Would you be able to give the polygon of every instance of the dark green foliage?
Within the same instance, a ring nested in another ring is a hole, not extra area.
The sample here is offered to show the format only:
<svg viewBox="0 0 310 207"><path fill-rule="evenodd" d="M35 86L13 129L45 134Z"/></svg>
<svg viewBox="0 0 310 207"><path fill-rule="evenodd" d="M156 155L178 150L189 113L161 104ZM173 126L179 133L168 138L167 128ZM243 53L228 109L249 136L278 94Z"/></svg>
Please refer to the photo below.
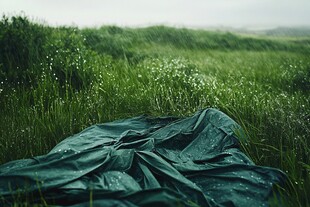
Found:
<svg viewBox="0 0 310 207"><path fill-rule="evenodd" d="M303 91L308 92L310 91L310 67L309 65L307 69L302 71L298 71L293 77L293 86Z"/></svg>
<svg viewBox="0 0 310 207"><path fill-rule="evenodd" d="M182 48L186 48L190 49L195 47L195 43L193 33L186 29L178 29L162 26L155 26L153 27L145 28L140 31L141 33L141 38L146 42L150 42L171 45Z"/></svg>
<svg viewBox="0 0 310 207"><path fill-rule="evenodd" d="M130 32L118 27L114 26L109 26L105 27L101 27L99 30L90 29L86 29L82 30L82 33L85 38L85 45L91 49L99 53L100 54L109 55L116 59L127 59L132 63L136 63L144 59L145 56L141 55L142 54L135 53L130 50L133 42L132 37Z"/></svg>
<svg viewBox="0 0 310 207"><path fill-rule="evenodd" d="M236 35L229 32L224 33L222 32L211 32L200 30L178 29L162 26L155 26L157 27L152 27L140 29L140 33L137 39L142 42L153 42L153 43L170 45L178 48L191 49L205 49L228 50L226 51L235 50L264 51L268 50L273 51L300 51L301 47L297 47L294 43L282 42L273 40L253 38L247 37L241 37ZM303 46L302 49L309 52L309 48ZM127 33L123 33L124 35Z"/></svg>
<svg viewBox="0 0 310 207"><path fill-rule="evenodd" d="M5 82L6 85L15 87L19 85L23 87L33 87L37 85L43 77L49 76L53 78L63 86L67 84L71 86L75 89L79 89L90 84L92 72L86 63L87 56L91 55L91 52L86 50L83 40L83 36L78 32L76 28L66 27L62 27L56 29L30 22L26 17L13 17L9 18L4 16L0 23L0 78L1 82Z"/></svg>
<svg viewBox="0 0 310 207"><path fill-rule="evenodd" d="M130 49L133 43L131 33L121 28L114 26L108 26L106 27L102 27L98 30L90 29L85 29L81 31L85 39L84 43L86 47L90 48L91 50L95 51L100 54L112 56L114 59L118 59L127 60L131 64L136 64L145 59L147 55L136 52L131 51Z"/></svg>
<svg viewBox="0 0 310 207"><path fill-rule="evenodd" d="M283 79L281 80L283 87L282 88L289 92L294 93L297 91L299 91L303 92L307 94L310 92L310 62L296 61L289 59L288 60L284 60L284 62L280 67L283 71L281 77L280 75L279 79Z"/></svg>
<svg viewBox="0 0 310 207"><path fill-rule="evenodd" d="M83 37L76 28L66 27L60 27L62 28L53 29L51 33L51 37L49 43L46 47L48 52L45 58L44 63L44 71L55 78L55 80L59 82L61 86L65 86L67 84L71 86L75 89L80 89L87 86L91 83L92 79L92 70L89 64L86 60L88 61L93 52L87 50L85 46Z"/></svg>
<svg viewBox="0 0 310 207"><path fill-rule="evenodd" d="M155 26L146 28L136 29L135 33L133 29L114 27L116 26L105 26L107 27L102 27L98 30L92 29L84 29L82 32L86 39L85 44L92 49L102 54L110 55L115 58L122 58L126 57L127 59L136 58L137 54L133 52L131 48L139 45L143 46L164 45L182 49L188 49L192 50L197 49L203 50L207 49L233 51L239 50L252 51L301 51L309 53L310 49L307 45L302 45L299 43L294 41L290 42L248 37L244 37L238 36L229 32L212 32L201 30L191 30L183 28L179 29L163 26Z"/></svg>
<svg viewBox="0 0 310 207"><path fill-rule="evenodd" d="M83 34L85 37L85 45L93 50L103 54L110 55L115 58L117 58L124 57L125 53L125 49L123 49L128 47L127 42L117 39L114 35L107 32L99 32L92 30L85 30L84 29Z"/></svg>
<svg viewBox="0 0 310 207"><path fill-rule="evenodd" d="M15 85L21 83L27 85L39 74L34 74L33 65L39 62L45 56L46 52L45 48L48 37L47 29L46 31L43 26L38 24L32 23L25 17L16 17L8 18L4 16L0 22L0 71L0 80L4 80L10 84Z"/></svg>

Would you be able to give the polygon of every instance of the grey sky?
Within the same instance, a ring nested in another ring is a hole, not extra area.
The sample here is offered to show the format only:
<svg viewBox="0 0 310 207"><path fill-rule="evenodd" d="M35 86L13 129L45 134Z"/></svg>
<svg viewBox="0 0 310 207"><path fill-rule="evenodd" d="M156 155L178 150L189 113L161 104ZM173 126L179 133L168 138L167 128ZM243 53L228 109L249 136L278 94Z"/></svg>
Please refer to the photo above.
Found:
<svg viewBox="0 0 310 207"><path fill-rule="evenodd" d="M159 24L164 24L176 26L206 27L215 26L244 27L260 28L280 26L310 26L310 0L190 0L105 0L0 0L0 13L10 15L19 14L22 10L29 17L41 20L45 20L48 24L57 25L61 25L96 26L106 24L115 24L121 26L141 26Z"/></svg>

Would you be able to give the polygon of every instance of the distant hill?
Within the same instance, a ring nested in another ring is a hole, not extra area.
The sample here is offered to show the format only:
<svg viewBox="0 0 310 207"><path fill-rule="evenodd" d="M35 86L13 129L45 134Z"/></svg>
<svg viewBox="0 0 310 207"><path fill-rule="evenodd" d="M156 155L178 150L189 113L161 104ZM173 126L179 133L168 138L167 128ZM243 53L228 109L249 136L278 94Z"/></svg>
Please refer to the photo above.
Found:
<svg viewBox="0 0 310 207"><path fill-rule="evenodd" d="M224 27L208 27L204 29L208 31L223 32L231 32L236 34L247 35L259 35L277 37L310 37L310 26L300 27L285 27L265 28L257 28L253 27L253 28L244 27L236 28L232 27L228 27L222 26Z"/></svg>
<svg viewBox="0 0 310 207"><path fill-rule="evenodd" d="M278 27L278 28L267 30L266 30L262 32L266 35L273 36L285 36L302 37L310 37L310 27Z"/></svg>

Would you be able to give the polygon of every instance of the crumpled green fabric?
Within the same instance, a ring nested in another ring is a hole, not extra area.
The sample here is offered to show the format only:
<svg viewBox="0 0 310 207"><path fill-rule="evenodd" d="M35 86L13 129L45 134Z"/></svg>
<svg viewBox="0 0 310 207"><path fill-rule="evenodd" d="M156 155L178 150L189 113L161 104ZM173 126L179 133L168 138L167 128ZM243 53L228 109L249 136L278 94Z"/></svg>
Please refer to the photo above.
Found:
<svg viewBox="0 0 310 207"><path fill-rule="evenodd" d="M197 112L192 116L184 118L168 117L153 118L145 116L141 116L107 123L94 125L64 140L52 149L48 154L27 159L13 161L0 166L0 205L9 205L19 196L23 196L34 203L43 201L48 204L62 206L159 206L267 206L274 184L283 184L286 179L285 174L280 170L268 167L257 166L244 154L240 151L236 132L241 130L240 126L225 114L215 109L206 109Z"/></svg>

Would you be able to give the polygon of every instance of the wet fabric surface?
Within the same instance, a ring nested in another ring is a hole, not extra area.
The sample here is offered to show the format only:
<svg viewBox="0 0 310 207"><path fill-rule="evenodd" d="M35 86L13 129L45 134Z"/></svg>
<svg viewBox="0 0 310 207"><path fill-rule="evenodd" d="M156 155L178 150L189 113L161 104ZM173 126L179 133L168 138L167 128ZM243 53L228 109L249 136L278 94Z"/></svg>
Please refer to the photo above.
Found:
<svg viewBox="0 0 310 207"><path fill-rule="evenodd" d="M240 127L231 119L223 113L214 109L206 109L195 113L192 117L180 118L169 117L153 118L142 116L92 126L77 134L67 138L52 149L48 154L28 159L13 161L0 166L0 200L4 206L16 200L16 195L32 196L34 202L39 202L44 198L45 203L61 206L93 206L237 206L268 206L268 199L274 184L282 184L286 176L279 170L267 167L257 166L239 150L236 132L241 131Z"/></svg>

